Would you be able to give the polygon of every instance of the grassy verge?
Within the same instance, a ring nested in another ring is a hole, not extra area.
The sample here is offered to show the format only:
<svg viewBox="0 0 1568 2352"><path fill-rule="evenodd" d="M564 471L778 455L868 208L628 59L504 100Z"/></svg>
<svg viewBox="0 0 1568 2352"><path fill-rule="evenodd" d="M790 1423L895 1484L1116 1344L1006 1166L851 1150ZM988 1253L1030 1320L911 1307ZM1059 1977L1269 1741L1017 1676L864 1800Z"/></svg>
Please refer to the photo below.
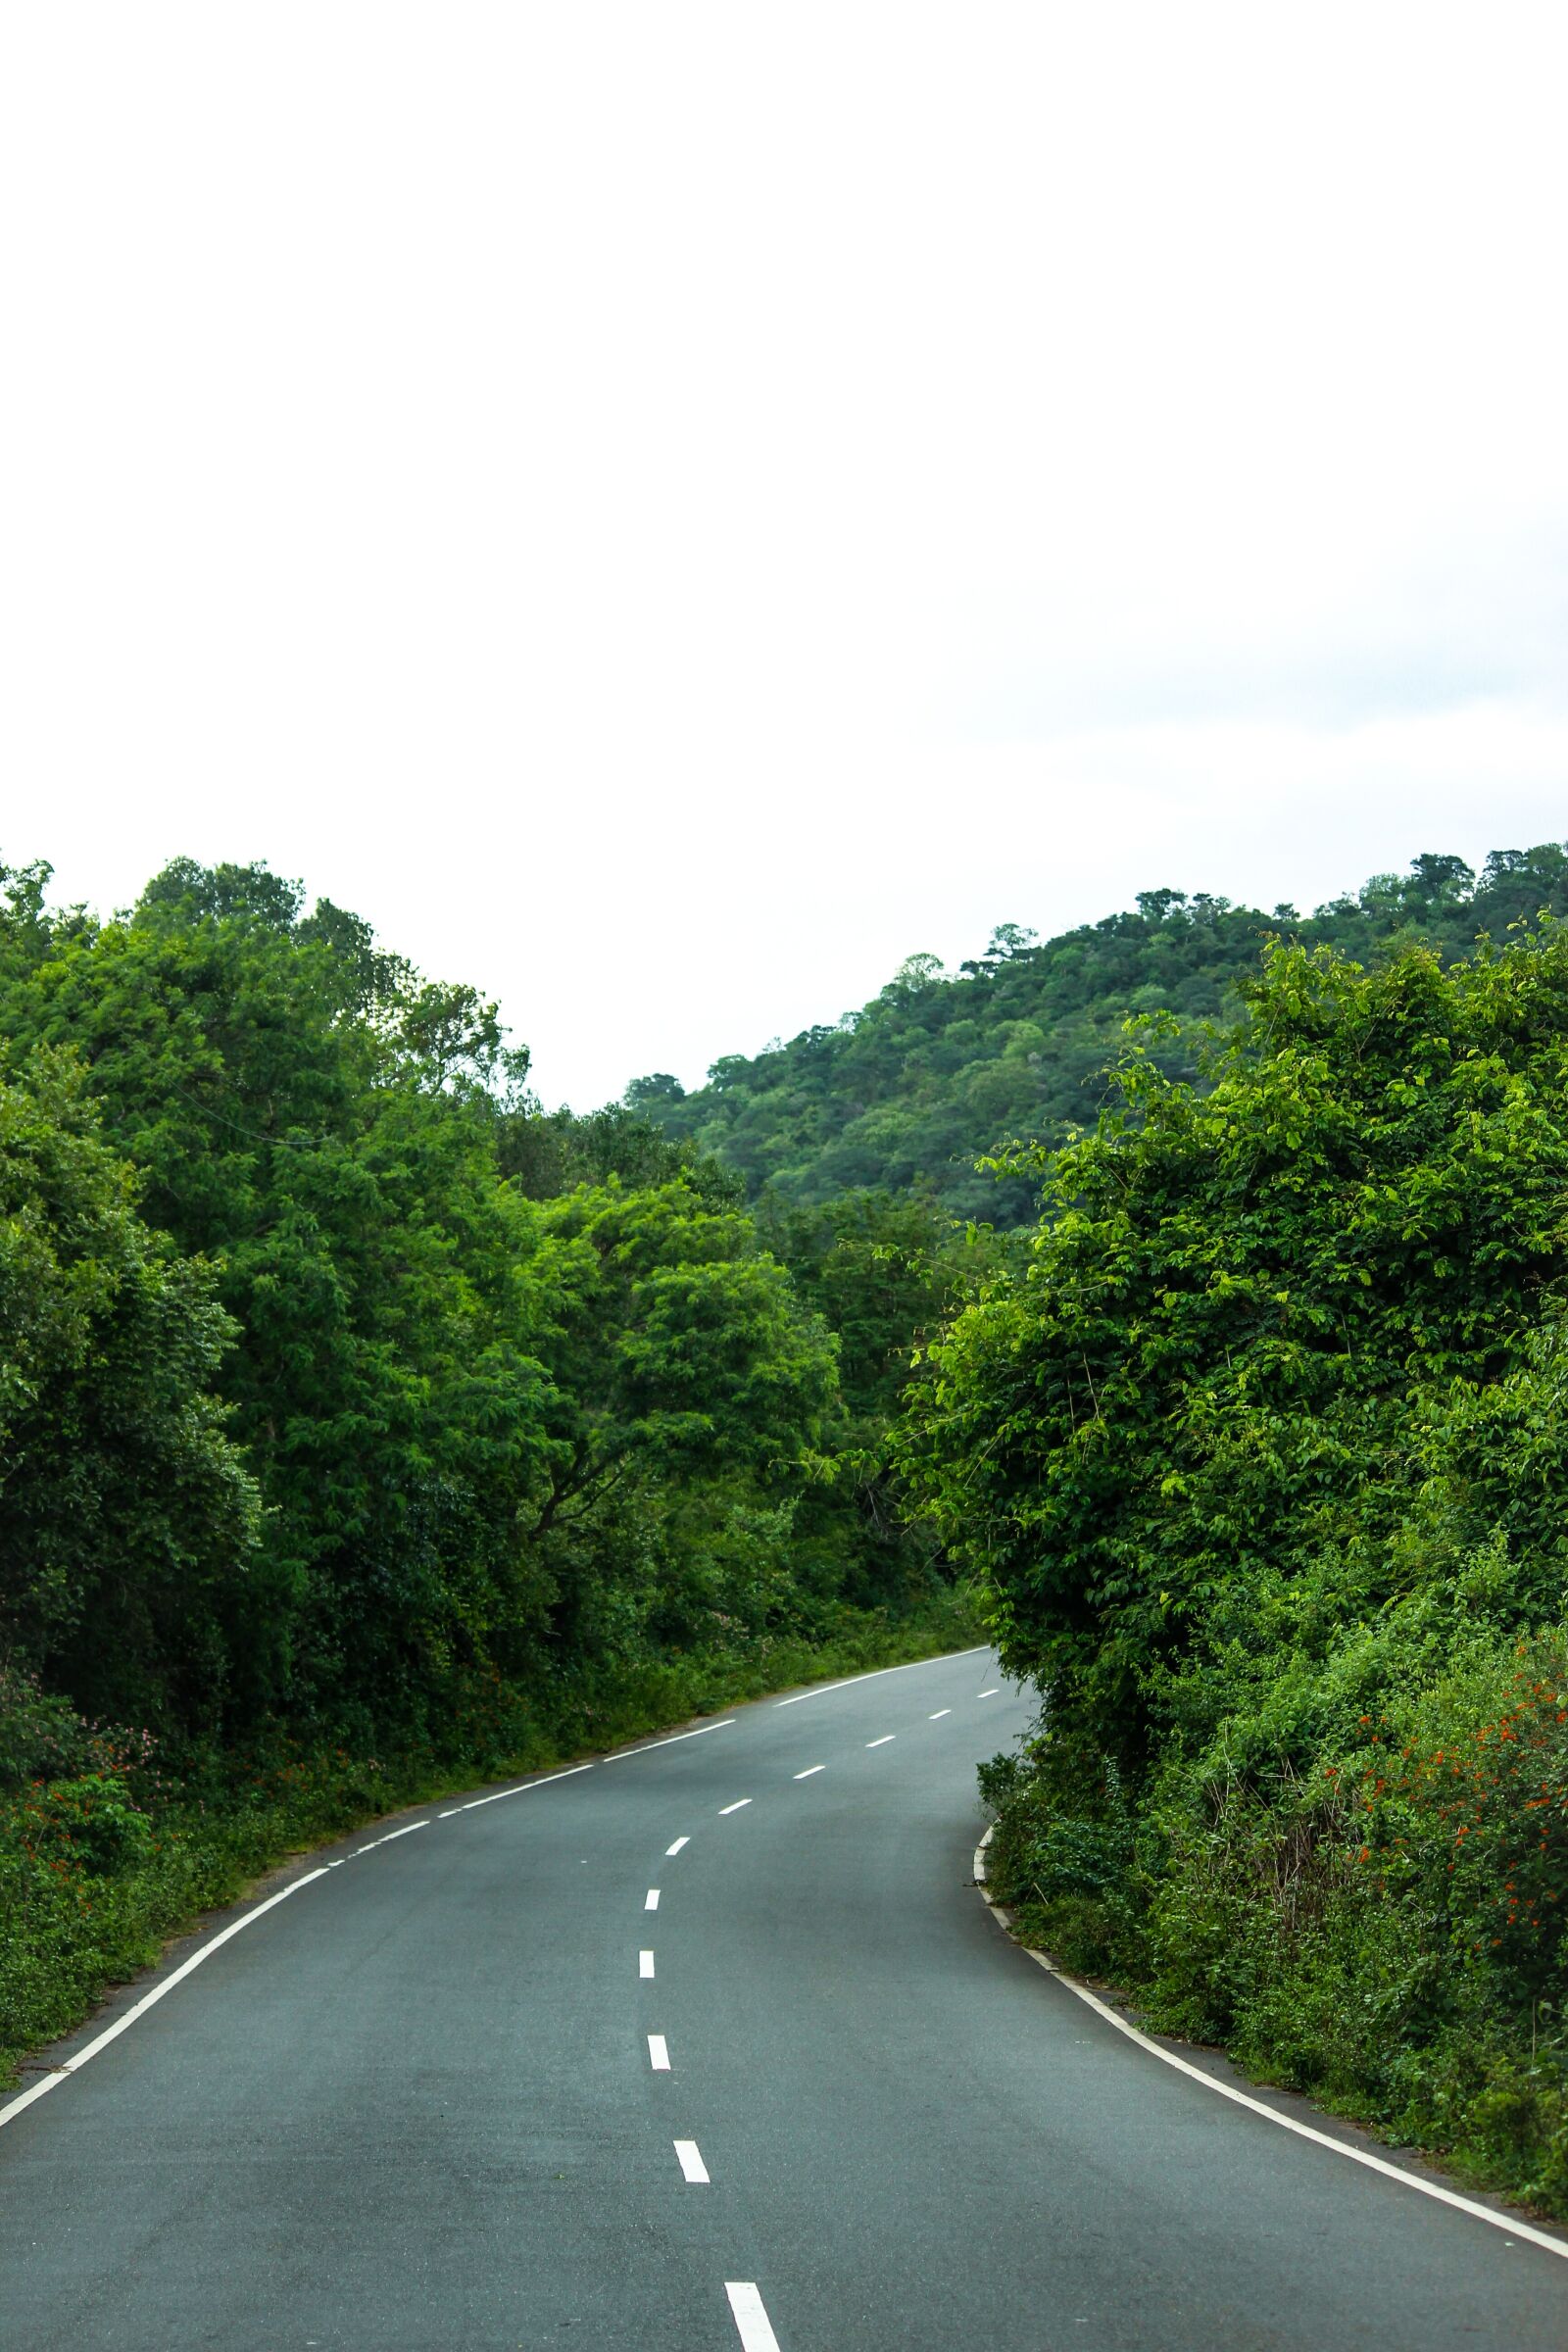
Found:
<svg viewBox="0 0 1568 2352"><path fill-rule="evenodd" d="M520 1693L492 1685L467 1692L433 1737L383 1745L357 1740L353 1747L297 1741L283 1732L244 1756L190 1756L172 1773L140 1756L103 1754L95 1771L35 1782L0 1800L0 2085L14 2085L20 2059L78 2024L108 1989L157 1961L163 1945L206 1910L231 1902L269 1867L389 1812L493 1778L548 1767L790 1686L940 1654L981 1638L956 1600L900 1620L845 1611L829 1640L779 1637L735 1649L652 1660Z"/></svg>

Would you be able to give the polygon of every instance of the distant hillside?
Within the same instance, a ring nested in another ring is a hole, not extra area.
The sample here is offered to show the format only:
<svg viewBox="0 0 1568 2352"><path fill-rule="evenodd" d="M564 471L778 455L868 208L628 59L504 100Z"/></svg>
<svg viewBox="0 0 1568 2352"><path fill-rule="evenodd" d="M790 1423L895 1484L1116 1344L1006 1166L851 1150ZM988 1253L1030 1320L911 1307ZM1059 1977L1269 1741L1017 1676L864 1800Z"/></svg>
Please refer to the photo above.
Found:
<svg viewBox="0 0 1568 2352"><path fill-rule="evenodd" d="M1266 911L1162 889L1139 894L1136 911L1116 913L1044 943L1012 924L999 928L985 956L948 975L933 956L912 956L870 1004L752 1057L726 1054L711 1066L707 1086L690 1094L665 1073L634 1080L625 1102L739 1171L753 1197L769 1185L789 1201L813 1202L861 1187L924 1191L953 1214L1013 1226L1031 1215L1032 1188L976 1173L973 1161L1014 1137L1056 1138L1095 1119L1103 1094L1102 1072L1117 1052L1128 1013L1167 1009L1191 1028L1233 1014L1236 977L1256 965L1262 942L1272 934L1330 944L1363 963L1381 958L1395 941L1428 940L1450 957L1468 955L1479 933L1500 939L1511 924L1543 910L1568 915L1568 845L1551 845L1491 854L1479 877L1458 857L1422 855L1404 876L1381 875L1304 919L1289 905ZM1170 1070L1191 1073L1193 1054L1177 1037L1164 1058Z"/></svg>

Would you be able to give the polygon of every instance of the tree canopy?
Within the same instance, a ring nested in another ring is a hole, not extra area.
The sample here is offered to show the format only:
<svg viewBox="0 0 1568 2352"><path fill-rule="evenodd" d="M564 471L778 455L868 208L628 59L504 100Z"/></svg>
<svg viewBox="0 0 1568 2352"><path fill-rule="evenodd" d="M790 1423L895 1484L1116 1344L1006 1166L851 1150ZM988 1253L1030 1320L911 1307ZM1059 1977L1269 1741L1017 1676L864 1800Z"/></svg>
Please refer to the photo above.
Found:
<svg viewBox="0 0 1568 2352"><path fill-rule="evenodd" d="M1007 1655L1137 1758L1183 1675L1259 1629L1306 1618L1327 1626L1386 1607L1421 1570L1405 1530L1443 1448L1473 1445L1471 1399L1495 1401L1555 1323L1568 1262L1568 935L1551 931L1446 969L1432 950L1411 947L1370 973L1328 951L1279 946L1245 993L1247 1026L1217 1056L1206 1089L1167 1078L1136 1041L1119 1071L1120 1110L1045 1165L1049 1203L1021 1279L1003 1278L931 1348L908 1463L950 1542L986 1570ZM1476 1541L1501 1529L1520 1540L1519 1609L1546 1602L1564 1556L1556 1524L1533 1519L1505 1455L1474 1455L1463 1477Z"/></svg>
<svg viewBox="0 0 1568 2352"><path fill-rule="evenodd" d="M1027 1167L976 1170L1015 1139L1056 1145L1097 1120L1126 1017L1149 1010L1174 1015L1155 1056L1170 1076L1196 1077L1205 1029L1238 1017L1241 989L1270 937L1333 949L1365 964L1418 942L1466 956L1481 933L1500 942L1515 922L1568 912L1568 851L1553 845L1492 854L1479 876L1458 857L1423 854L1403 876L1382 875L1304 918L1287 904L1266 911L1164 888L1140 893L1135 907L1042 942L1016 924L999 925L984 956L948 975L934 956L912 956L869 1004L755 1055L726 1054L712 1064L707 1086L687 1094L667 1072L632 1081L625 1100L675 1138L690 1140L741 1174L752 1198L770 1186L788 1200L812 1204L859 1189L924 1192L953 1216L1022 1228L1034 1217L1038 1194Z"/></svg>
<svg viewBox="0 0 1568 2352"><path fill-rule="evenodd" d="M989 1766L995 1880L1031 1934L1070 1966L1118 1975L1164 2029L1231 2042L1244 2062L1369 2115L1399 2137L1462 2149L1466 2164L1561 2209L1568 2196L1568 2051L1554 2022L1568 1994L1568 1941L1560 1912L1568 1854L1568 932L1549 922L1454 964L1412 943L1368 969L1325 948L1279 944L1242 993L1246 1019L1193 1084L1160 1070L1157 1025L1133 1036L1098 1131L1034 1163L1046 1203L1022 1269L1002 1268L928 1349L901 1439L905 1489L979 1576L1006 1662L1041 1689L1043 1719L1024 1755Z"/></svg>
<svg viewBox="0 0 1568 2352"><path fill-rule="evenodd" d="M265 869L175 862L123 918L45 911L41 869L12 874L0 921L0 1023L16 1077L6 1115L50 1144L16 1148L14 1422L6 1483L12 1566L7 1652L73 1699L124 1708L168 1731L236 1734L282 1708L294 1724L430 1724L473 1676L554 1677L739 1621L717 1570L697 1599L674 1555L722 1521L734 1575L749 1525L770 1559L844 1433L835 1338L760 1237L732 1177L630 1111L543 1115L522 1089L527 1060L471 988L432 983L376 945L368 924ZM111 1364L126 1432L145 1390L145 1426L121 1464L138 1494L112 1487L104 1439ZM753 1630L792 1621L793 1588L775 1581ZM145 1571L116 1556L122 1529L145 1525ZM846 1502L831 1593L851 1571L853 1506ZM116 1609L140 1632L106 1645Z"/></svg>

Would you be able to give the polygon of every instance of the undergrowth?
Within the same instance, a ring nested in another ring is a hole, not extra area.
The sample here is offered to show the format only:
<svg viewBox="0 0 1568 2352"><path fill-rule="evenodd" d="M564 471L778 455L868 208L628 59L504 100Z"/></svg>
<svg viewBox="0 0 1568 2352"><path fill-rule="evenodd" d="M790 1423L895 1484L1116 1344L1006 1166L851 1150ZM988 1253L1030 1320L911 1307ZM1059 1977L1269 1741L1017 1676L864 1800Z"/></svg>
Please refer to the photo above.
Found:
<svg viewBox="0 0 1568 2352"><path fill-rule="evenodd" d="M1507 1643L1479 1635L1426 1690L1399 1691L1323 1724L1313 1754L1248 1755L1247 1725L1229 1722L1201 1753L1167 1762L1134 1800L1111 1768L1039 1729L1018 1753L982 1767L982 1790L997 1819L987 1858L993 1894L1010 1907L1018 1934L1071 1970L1124 1985L1152 2029L1223 2046L1255 2078L1299 2089L1396 2141L1438 2153L1461 2176L1563 2219L1568 2201L1568 1636L1555 1630Z"/></svg>

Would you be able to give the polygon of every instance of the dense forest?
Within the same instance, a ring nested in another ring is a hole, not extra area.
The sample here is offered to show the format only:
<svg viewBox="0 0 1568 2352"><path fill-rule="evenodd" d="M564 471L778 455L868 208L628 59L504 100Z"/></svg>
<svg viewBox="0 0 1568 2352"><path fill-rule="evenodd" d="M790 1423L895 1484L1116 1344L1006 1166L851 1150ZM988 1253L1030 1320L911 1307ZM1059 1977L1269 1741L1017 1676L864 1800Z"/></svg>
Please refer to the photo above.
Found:
<svg viewBox="0 0 1568 2352"><path fill-rule="evenodd" d="M367 923L266 870L174 864L122 919L47 907L45 868L8 872L0 902L0 1316L5 1332L0 1425L0 2055L64 2024L104 1981L156 1951L158 1933L288 1844L423 1788L577 1750L802 1675L947 1646L969 1630L934 1542L905 1525L888 1497L887 1428L908 1344L969 1251L918 1208L857 1205L788 1230L786 1264L730 1171L626 1109L544 1115L526 1093L526 1060L471 988L434 984L378 947Z"/></svg>
<svg viewBox="0 0 1568 2352"><path fill-rule="evenodd" d="M1152 889L1135 906L1043 943L1015 924L999 927L985 956L948 975L931 956L913 956L874 1000L834 1026L813 1028L752 1058L730 1054L713 1062L706 1087L688 1094L666 1073L634 1080L626 1101L743 1175L751 1199L768 1190L790 1203L814 1203L855 1189L915 1191L953 1216L1017 1228L1031 1221L1038 1192L1029 1175L976 1167L1016 1139L1056 1144L1097 1119L1129 1014L1172 1015L1155 1056L1171 1077L1195 1078L1205 1030L1238 1017L1241 985L1256 968L1264 941L1277 936L1371 963L1407 941L1466 956L1479 933L1501 940L1512 925L1544 910L1568 915L1568 851L1555 844L1493 854L1479 877L1455 856L1421 855L1404 876L1381 875L1303 920L1288 904L1263 913L1208 895Z"/></svg>
<svg viewBox="0 0 1568 2352"><path fill-rule="evenodd" d="M285 1851L421 1793L588 1749L787 1681L958 1646L986 1628L1043 1703L1026 1748L986 1768L997 1883L1027 1936L1131 1988L1150 2016L1568 2213L1568 851L1553 844L1485 862L1430 855L1303 919L1168 892L1043 945L1011 925L956 976L916 957L858 1015L713 1071L699 1094L655 1076L594 1113L543 1112L493 1006L388 953L366 922L260 867L172 865L114 920L49 906L44 867L4 872L0 922L0 2066L69 2023L175 1926Z"/></svg>
<svg viewBox="0 0 1568 2352"><path fill-rule="evenodd" d="M992 1877L1026 1934L1070 1966L1130 1984L1156 2027L1231 2046L1249 2069L1305 2088L1558 2214L1568 2211L1568 935L1547 922L1452 964L1408 942L1368 969L1325 949L1280 944L1242 990L1243 1022L1212 1049L1198 1085L1171 1078L1133 1040L1099 1129L1057 1152L1025 1154L1047 1197L1023 1271L1003 1268L938 1339L912 1394L902 1442L909 1486L954 1552L979 1571L1003 1654L1045 1699L1035 1738L981 1776L998 1817Z"/></svg>

